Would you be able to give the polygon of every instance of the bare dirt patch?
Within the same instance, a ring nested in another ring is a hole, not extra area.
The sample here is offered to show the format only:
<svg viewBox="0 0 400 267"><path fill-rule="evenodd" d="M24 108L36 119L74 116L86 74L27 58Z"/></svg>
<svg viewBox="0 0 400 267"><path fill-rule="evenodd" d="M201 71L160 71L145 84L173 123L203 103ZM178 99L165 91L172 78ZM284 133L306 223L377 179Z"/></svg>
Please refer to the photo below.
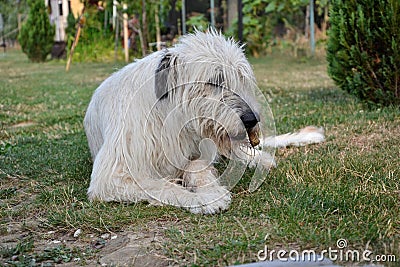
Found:
<svg viewBox="0 0 400 267"><path fill-rule="evenodd" d="M27 231L27 223L25 222L8 227L9 234L0 237L0 246L2 250L21 247L21 240L31 240L32 249L23 253L9 257L4 257L4 252L0 256L0 266L15 266L21 263L21 259L28 259L33 258L29 262L35 261L46 266L75 266L79 265L90 266L150 266L159 267L171 265L171 261L162 255L162 248L164 241L163 227L155 226L143 228L116 233L106 233L101 235L97 235L83 232L77 236L72 233L66 233L54 231L40 232L40 226L35 223L28 223L30 229Z"/></svg>
<svg viewBox="0 0 400 267"><path fill-rule="evenodd" d="M15 124L9 127L11 129L24 128L32 126L35 126L36 124L35 122L29 121L25 121L27 122L23 122Z"/></svg>

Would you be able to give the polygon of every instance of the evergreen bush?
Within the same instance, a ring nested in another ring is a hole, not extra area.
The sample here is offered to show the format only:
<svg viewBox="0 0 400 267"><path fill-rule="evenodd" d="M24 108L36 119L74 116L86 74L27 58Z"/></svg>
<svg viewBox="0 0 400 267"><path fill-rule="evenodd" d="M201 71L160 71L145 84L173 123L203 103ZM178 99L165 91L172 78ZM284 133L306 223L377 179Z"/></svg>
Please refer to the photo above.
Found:
<svg viewBox="0 0 400 267"><path fill-rule="evenodd" d="M55 33L55 28L50 23L48 14L43 0L31 0L29 4L30 5L30 9L27 20L22 26L19 34L18 39L23 51L28 57L32 62L44 62L46 58L50 53L53 45Z"/></svg>
<svg viewBox="0 0 400 267"><path fill-rule="evenodd" d="M328 66L328 73L340 88L356 96L369 104L388 105L400 105L400 0L331 0L330 20L331 26L328 32L327 54Z"/></svg>

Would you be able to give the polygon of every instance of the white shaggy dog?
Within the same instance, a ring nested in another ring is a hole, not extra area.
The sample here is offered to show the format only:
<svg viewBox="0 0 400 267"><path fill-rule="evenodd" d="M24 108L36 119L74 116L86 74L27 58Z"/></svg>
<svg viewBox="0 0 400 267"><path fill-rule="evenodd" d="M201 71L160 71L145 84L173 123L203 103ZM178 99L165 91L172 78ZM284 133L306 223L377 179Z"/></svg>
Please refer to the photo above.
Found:
<svg viewBox="0 0 400 267"><path fill-rule="evenodd" d="M260 163L267 169L276 164L268 153L252 148L260 143L259 136L260 108L257 103L255 94L256 84L253 72L240 46L215 31L205 33L198 32L182 37L175 47L154 53L121 69L103 82L95 92L87 110L84 123L90 149L94 163L88 195L90 200L133 202L146 201L155 204L167 204L186 208L195 213L211 214L227 209L231 200L231 195L227 188L221 184L213 164L220 155L254 165ZM317 140L306 138L301 133L284 137L288 141L283 145L319 142L322 135L318 135ZM274 146L275 140L269 138L262 140L265 144ZM250 152L245 154L244 146ZM310 132L318 132L317 128Z"/></svg>

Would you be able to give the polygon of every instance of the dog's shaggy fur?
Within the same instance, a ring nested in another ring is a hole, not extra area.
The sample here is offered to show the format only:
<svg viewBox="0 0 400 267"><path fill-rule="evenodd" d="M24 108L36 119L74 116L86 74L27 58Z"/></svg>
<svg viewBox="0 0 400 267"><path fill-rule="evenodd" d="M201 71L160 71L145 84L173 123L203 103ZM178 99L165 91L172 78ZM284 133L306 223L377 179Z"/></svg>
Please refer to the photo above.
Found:
<svg viewBox="0 0 400 267"><path fill-rule="evenodd" d="M258 144L260 113L255 94L256 84L253 72L240 46L231 40L214 31L206 33L199 32L182 37L176 46L167 50L156 52L127 66L114 74L101 84L94 94L87 110L84 123L90 149L94 163L88 195L90 200L135 202L144 200L154 204L166 204L184 207L195 213L212 214L228 208L231 200L231 195L227 188L221 185L213 165L217 157L222 156L254 165L260 163L267 169L275 165L271 156L251 147ZM245 154L243 147L251 152Z"/></svg>

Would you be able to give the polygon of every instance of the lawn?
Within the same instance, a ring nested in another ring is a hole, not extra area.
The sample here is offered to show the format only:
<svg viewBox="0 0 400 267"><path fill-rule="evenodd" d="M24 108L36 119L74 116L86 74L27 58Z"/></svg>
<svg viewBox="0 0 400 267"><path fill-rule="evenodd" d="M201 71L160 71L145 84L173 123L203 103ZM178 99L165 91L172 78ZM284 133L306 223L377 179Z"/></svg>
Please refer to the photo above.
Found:
<svg viewBox="0 0 400 267"><path fill-rule="evenodd" d="M234 189L232 205L228 211L214 216L193 215L182 209L171 207L154 207L143 203L128 205L121 203L89 203L86 196L92 164L82 124L84 113L93 92L102 80L123 65L110 63L73 63L70 72L65 72L65 62L50 62L42 64L31 64L19 50L12 50L0 57L0 266L50 265L65 262L71 266L101 263L101 258L113 251L111 247L127 233L134 234L144 233L153 238L151 242L142 242L148 253L163 261L178 265L227 265L259 261L256 254L266 246L271 250L313 250L321 252L330 248L338 250L337 241L344 238L348 245L343 250L372 251L372 257L382 255L400 262L400 109L394 107L368 108L336 87L326 74L326 63L322 60L298 60L278 54L252 60L259 86L268 97L274 115L277 133L286 133L312 124L325 127L327 140L322 144L276 150L278 167L270 172L260 189L252 194L246 191L251 169Z"/></svg>

